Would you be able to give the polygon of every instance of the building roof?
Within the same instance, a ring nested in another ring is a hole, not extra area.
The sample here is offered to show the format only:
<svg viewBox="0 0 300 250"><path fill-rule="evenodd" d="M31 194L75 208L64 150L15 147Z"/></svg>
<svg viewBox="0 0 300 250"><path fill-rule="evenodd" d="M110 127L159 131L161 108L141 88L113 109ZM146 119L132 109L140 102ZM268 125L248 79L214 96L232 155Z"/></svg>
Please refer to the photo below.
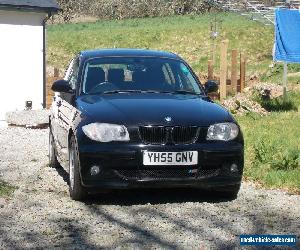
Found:
<svg viewBox="0 0 300 250"><path fill-rule="evenodd" d="M60 8L56 2L55 0L0 0L0 8L14 9L18 9L35 10L41 11L49 13L57 12Z"/></svg>
<svg viewBox="0 0 300 250"><path fill-rule="evenodd" d="M136 57L134 56L141 57L157 57L175 59L181 59L180 57L175 54L169 52L152 50L144 49L125 49L117 48L119 49L113 48L115 49L107 49L91 50L81 51L80 54L83 58L104 57Z"/></svg>

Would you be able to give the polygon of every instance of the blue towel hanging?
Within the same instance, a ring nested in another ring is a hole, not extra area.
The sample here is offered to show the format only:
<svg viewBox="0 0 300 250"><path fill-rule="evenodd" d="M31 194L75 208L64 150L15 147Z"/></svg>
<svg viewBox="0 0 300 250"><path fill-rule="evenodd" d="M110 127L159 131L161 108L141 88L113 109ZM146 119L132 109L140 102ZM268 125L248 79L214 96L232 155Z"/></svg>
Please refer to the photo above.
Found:
<svg viewBox="0 0 300 250"><path fill-rule="evenodd" d="M275 17L275 42L274 61L280 61L292 63L300 63L300 10L281 9L277 9Z"/></svg>

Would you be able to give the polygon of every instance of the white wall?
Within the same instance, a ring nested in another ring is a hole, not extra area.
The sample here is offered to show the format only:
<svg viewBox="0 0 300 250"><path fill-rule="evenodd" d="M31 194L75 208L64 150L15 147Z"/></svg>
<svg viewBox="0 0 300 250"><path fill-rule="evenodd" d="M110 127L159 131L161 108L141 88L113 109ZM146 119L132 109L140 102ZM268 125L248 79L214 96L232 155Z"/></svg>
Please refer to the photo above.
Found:
<svg viewBox="0 0 300 250"><path fill-rule="evenodd" d="M33 109L42 109L43 97L43 28L42 24L45 17L45 13L36 13L16 11L8 11L0 10L0 120L5 120L5 113L9 111L24 110L25 106L25 101L33 101Z"/></svg>

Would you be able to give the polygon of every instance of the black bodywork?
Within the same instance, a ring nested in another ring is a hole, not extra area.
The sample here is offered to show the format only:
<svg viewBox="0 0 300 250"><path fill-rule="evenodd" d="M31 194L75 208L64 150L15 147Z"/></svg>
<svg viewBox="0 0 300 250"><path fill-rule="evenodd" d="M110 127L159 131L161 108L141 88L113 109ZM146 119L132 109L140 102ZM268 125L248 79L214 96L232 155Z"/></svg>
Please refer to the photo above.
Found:
<svg viewBox="0 0 300 250"><path fill-rule="evenodd" d="M86 61L91 58L134 56L166 58L183 61L179 56L170 53L144 50L127 50L114 49L110 50L88 51L82 52L73 60L73 73L67 81L72 81L73 89L71 87L68 92L61 93L54 98L50 120L50 128L54 137L56 155L61 165L68 170L68 149L71 136L75 136L78 147L80 162L80 173L82 185L93 191L104 188L110 189L117 188L158 187L182 187L225 188L241 184L244 162L244 146L243 137L241 131L234 141L206 141L207 129L211 124L226 122L236 122L232 116L226 109L215 103L206 95L200 95L157 93L117 93L109 95L81 95L81 84L84 66ZM91 140L83 133L82 126L95 122L102 122L116 124L122 124L126 126L130 135L130 142L115 142L103 143ZM145 150L156 152L198 151L198 165L192 166L144 166L142 157ZM194 138L183 138L174 134L158 144L153 138L149 141L148 133L156 133L148 130L150 126L167 131L187 131L185 136ZM90 169L93 165L101 166L101 171L99 175L91 176ZM235 163L238 167L238 171L232 173L229 167ZM172 122L165 122L165 116L173 117ZM194 129L194 131L182 129Z"/></svg>

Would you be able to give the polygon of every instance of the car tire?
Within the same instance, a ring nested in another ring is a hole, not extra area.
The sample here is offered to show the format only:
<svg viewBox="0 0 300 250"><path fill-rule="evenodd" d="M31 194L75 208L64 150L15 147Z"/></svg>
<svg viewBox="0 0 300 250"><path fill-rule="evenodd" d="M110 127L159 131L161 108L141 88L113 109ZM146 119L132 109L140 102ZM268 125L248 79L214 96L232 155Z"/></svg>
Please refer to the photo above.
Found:
<svg viewBox="0 0 300 250"><path fill-rule="evenodd" d="M237 198L240 188L241 185L239 184L235 185L229 186L228 187L224 187L221 189L212 190L217 197L226 199L231 200L233 200Z"/></svg>
<svg viewBox="0 0 300 250"><path fill-rule="evenodd" d="M80 165L78 149L76 141L74 136L72 136L70 140L69 147L69 191L71 199L78 201L83 201L86 197L87 193L85 189L82 185L81 183L80 170Z"/></svg>
<svg viewBox="0 0 300 250"><path fill-rule="evenodd" d="M58 168L60 165L57 159L55 146L54 139L51 129L49 132L49 153L48 151L49 159L49 166L52 168Z"/></svg>

